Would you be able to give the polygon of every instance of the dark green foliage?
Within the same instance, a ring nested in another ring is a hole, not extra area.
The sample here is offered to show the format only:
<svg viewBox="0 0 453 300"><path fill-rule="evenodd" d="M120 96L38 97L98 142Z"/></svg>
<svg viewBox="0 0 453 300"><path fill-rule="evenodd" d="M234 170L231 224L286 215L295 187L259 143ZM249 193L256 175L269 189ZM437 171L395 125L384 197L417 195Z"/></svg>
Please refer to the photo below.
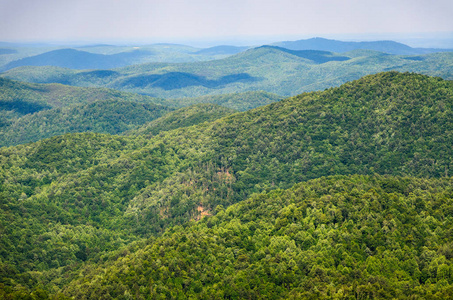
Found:
<svg viewBox="0 0 453 300"><path fill-rule="evenodd" d="M3 111L12 111L20 115L33 114L31 113L39 112L39 111L48 109L51 107L37 103L20 100L14 100L14 99L11 101L1 101L0 104L0 110Z"/></svg>
<svg viewBox="0 0 453 300"><path fill-rule="evenodd" d="M402 298L412 296L445 299L451 294L452 183L450 179L420 179L452 176L453 168L453 89L452 82L416 74L389 72L367 76L359 80L321 92L307 93L243 113L236 113L209 123L162 132L154 136L114 136L90 133L59 136L31 144L0 149L1 237L1 267L0 280L8 294L23 292L29 294L40 288L54 296L64 290L67 296L82 295L86 298L185 298L341 298L341 294L347 297L368 298ZM254 193L281 188L291 188L294 184L316 178L340 174L377 175L323 178L299 185L288 191L276 191L250 197ZM226 207L251 197L248 201L231 208ZM186 224L210 215L199 223ZM412 178L383 176L379 175L408 176Z"/></svg>
<svg viewBox="0 0 453 300"><path fill-rule="evenodd" d="M36 141L46 138L71 132L91 132L115 134L119 134L125 131L133 129L141 125L160 117L171 110L161 105L151 104L145 104L126 101L114 100L103 100L81 105L74 105L63 108L58 108L47 110L34 114L25 116L18 119L9 126L0 131L0 147L19 144Z"/></svg>
<svg viewBox="0 0 453 300"><path fill-rule="evenodd" d="M118 134L136 128L140 125L153 120L172 110L154 103L162 103L176 107L186 106L198 103L217 103L227 107L231 107L246 110L282 99L276 95L263 92L249 92L241 94L224 95L196 98L189 98L170 100L166 100L101 88L87 88L73 87L56 84L29 84L0 78L0 89L2 93L0 99L0 147L20 144L70 132L81 132L90 131L102 133ZM172 125L165 130L192 125L224 116L218 113L230 111L219 107L216 113L210 111L208 116L192 116L193 120L185 120L181 126L176 124ZM107 76L115 76L109 71L91 71L98 76L105 72ZM164 129L161 125L160 129Z"/></svg>
<svg viewBox="0 0 453 300"><path fill-rule="evenodd" d="M199 104L187 107L168 113L161 117L135 130L133 130L127 133L129 135L155 135L160 132L167 131L174 129L192 126L200 123L213 121L221 118L236 112L235 110L227 108L214 104Z"/></svg>
<svg viewBox="0 0 453 300"><path fill-rule="evenodd" d="M163 103L163 100L135 94L128 93L102 88L86 88L66 86L59 84L33 84L14 81L8 79L0 78L0 147L29 142L52 136L69 132L78 132L91 131L103 133L117 134L134 128L161 116L165 113L172 110L155 103Z"/></svg>

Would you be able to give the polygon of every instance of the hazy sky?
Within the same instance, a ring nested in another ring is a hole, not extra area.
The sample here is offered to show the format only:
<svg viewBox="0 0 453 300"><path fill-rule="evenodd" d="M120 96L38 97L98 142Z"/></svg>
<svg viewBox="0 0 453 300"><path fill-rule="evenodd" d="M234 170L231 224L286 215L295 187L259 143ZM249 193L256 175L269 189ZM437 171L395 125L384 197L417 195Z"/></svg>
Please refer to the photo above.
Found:
<svg viewBox="0 0 453 300"><path fill-rule="evenodd" d="M406 33L453 32L453 0L218 0L0 0L0 41L17 41L22 40L33 41L42 40L51 41L88 40L109 41L115 40L160 41L198 39L226 39L254 37L286 36L303 37L341 34Z"/></svg>

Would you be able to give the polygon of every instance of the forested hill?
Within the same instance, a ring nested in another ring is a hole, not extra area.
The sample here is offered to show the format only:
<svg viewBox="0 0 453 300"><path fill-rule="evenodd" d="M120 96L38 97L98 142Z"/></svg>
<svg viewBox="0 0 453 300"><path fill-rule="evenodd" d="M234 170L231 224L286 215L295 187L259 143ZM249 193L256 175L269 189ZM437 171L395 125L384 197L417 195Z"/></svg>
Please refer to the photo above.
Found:
<svg viewBox="0 0 453 300"><path fill-rule="evenodd" d="M164 106L151 103L139 103L130 101L116 100L99 100L94 102L86 104L71 105L66 107L46 110L31 114L26 115L15 120L8 126L0 127L0 147L20 144L37 141L54 136L72 132L91 132L115 134L119 134L129 130L135 129L139 126L154 120L173 110Z"/></svg>
<svg viewBox="0 0 453 300"><path fill-rule="evenodd" d="M0 147L35 141L52 136L69 132L78 132L91 131L104 133L117 134L156 119L172 109L159 104L167 102L161 99L103 88L90 88L76 87L59 84L37 84L21 82L0 78Z"/></svg>
<svg viewBox="0 0 453 300"><path fill-rule="evenodd" d="M112 100L110 99L131 101L143 103L161 103L163 100L142 95L103 88L90 88L78 87L60 84L41 84L21 82L0 77L0 111L9 111L17 115L23 115L36 112L41 110L53 108L59 108L75 104L91 103L97 100Z"/></svg>
<svg viewBox="0 0 453 300"><path fill-rule="evenodd" d="M56 295L77 276L83 263L101 263L106 260L122 257L140 245L142 239L161 234L167 228L216 213L223 207L245 200L253 193L276 188L289 188L296 183L329 175L372 174L434 178L451 175L453 171L453 82L416 74L388 72L369 76L322 92L307 93L246 112L234 114L209 123L163 132L151 138L146 136L124 137L95 134L68 134L26 145L0 149L0 183L1 226L5 229L0 237L1 272L0 282L9 288L8 293L32 291L38 287ZM143 282L139 271L121 269L132 278L123 284L134 296L148 290L151 284L149 280ZM233 252L233 261L243 263L256 260L250 253L261 248L251 238L245 252ZM392 206L399 211L405 207L385 205L382 217L390 223L383 224L390 230L399 224ZM401 193L405 197L411 195L412 187L424 189L429 186L415 182L408 191L399 189L399 178L380 193ZM345 267L355 270L366 257L362 249L351 257L340 256L339 261L345 260ZM310 269L313 276L330 282L332 264ZM374 239L365 230L357 248L368 247L372 255L385 253L386 248L380 250L366 243ZM351 227L352 232L377 225L355 216L352 208L345 211L359 227ZM451 234L441 235L440 229L448 226L429 227L438 240L435 245L452 244ZM173 282L179 287L202 291L197 281L185 281L190 274L181 274L184 283ZM357 278L357 286L364 284L359 273L344 272L344 285L353 285L352 278ZM419 250L434 245L408 229ZM309 259L323 257L321 245L311 249ZM418 256L400 244L403 258L406 252L423 268ZM164 265L151 266L165 275L152 280L166 282ZM446 191L447 203L439 202L440 210L449 211L450 192ZM431 200L422 200L428 213L436 213ZM143 269L159 262L142 257ZM374 283L381 289L387 290L383 280L376 276ZM351 189L349 202L363 195ZM271 263L284 271L283 258ZM166 250L162 247L160 263L166 264ZM135 242L139 242L117 253L111 251ZM264 250L255 254L259 257L274 256ZM432 222L449 222L439 214ZM295 281L289 279L288 283L274 283L286 288ZM282 229L291 224L290 214L287 223L282 219ZM439 260L438 265L450 266L450 261ZM320 216L317 226L329 221ZM79 293L72 287L66 290L72 295ZM226 279L236 284L242 277ZM403 282L406 275L398 273L398 280ZM416 205L417 199L411 199L407 205ZM443 279L430 274L431 281ZM406 210L403 215L413 216L412 211ZM354 247L355 235L348 241ZM304 251L316 243L303 246ZM205 278L203 282L220 282ZM172 266L182 265L175 259ZM421 199L434 199L428 194ZM270 205L266 209L280 211ZM379 275L370 269L368 274ZM433 254L428 251L420 257ZM323 211L327 219L330 213ZM132 281L132 289L126 287Z"/></svg>
<svg viewBox="0 0 453 300"><path fill-rule="evenodd" d="M200 222L174 227L159 238L139 247L133 247L99 265L88 264L64 290L65 294L80 299L102 294L114 298L131 295L161 299L406 299L418 297L428 299L450 299L453 291L453 260L452 243L453 179L426 179L358 176L322 178L299 184L288 190L253 195L250 199L225 209L218 207L216 216L205 218Z"/></svg>

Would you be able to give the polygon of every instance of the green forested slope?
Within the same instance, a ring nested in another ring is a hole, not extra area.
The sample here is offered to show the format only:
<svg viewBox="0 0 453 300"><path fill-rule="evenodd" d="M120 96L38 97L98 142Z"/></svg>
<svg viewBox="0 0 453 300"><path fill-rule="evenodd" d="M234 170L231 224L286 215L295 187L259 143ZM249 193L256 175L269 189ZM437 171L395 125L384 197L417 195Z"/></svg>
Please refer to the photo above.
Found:
<svg viewBox="0 0 453 300"><path fill-rule="evenodd" d="M43 289L55 294L73 278L84 263L98 263L119 254L112 253L108 241L122 237L118 246L142 239L162 233L166 228L215 213L218 205L227 206L245 199L255 192L277 188L289 188L296 183L324 176L340 174L373 174L424 177L451 176L453 151L453 87L451 82L421 75L391 72L373 75L321 92L307 93L243 113L237 113L209 123L163 132L151 138L143 136L123 137L94 134L69 134L22 146L0 149L1 187L2 269L0 283L15 289L35 289L41 281ZM144 292L152 284L138 279L129 291L134 294ZM283 282L269 294L285 295ZM347 275L344 282L334 282L338 286L351 284ZM203 291L203 286L186 285L195 291ZM55 249L50 257L40 249ZM101 240L89 236L103 231ZM82 239L74 239L78 232L86 233ZM393 293L400 288L399 282L394 284ZM313 248L314 256L323 249ZM334 274L325 270L327 278ZM355 258L358 264L364 256ZM159 288L158 293L167 293Z"/></svg>
<svg viewBox="0 0 453 300"><path fill-rule="evenodd" d="M172 110L160 105L149 103L149 104L118 100L101 100L86 104L73 105L62 108L57 108L41 111L33 114L29 114L17 119L9 126L0 129L0 147L37 141L46 138L71 132L91 132L115 134L119 134L125 131L137 128L139 126L158 118Z"/></svg>
<svg viewBox="0 0 453 300"><path fill-rule="evenodd" d="M249 199L226 209L218 206L216 215L188 225L174 227L156 240L152 240L139 248L130 248L124 257L113 257L101 265L88 264L76 279L64 288L64 294L82 299L100 295L107 298L120 298L130 295L137 298L166 299L396 299L414 298L437 299L449 299L453 292L453 182L451 178L442 180L371 176L339 176L318 179L297 185L288 190L278 190L253 196Z"/></svg>
<svg viewBox="0 0 453 300"><path fill-rule="evenodd" d="M238 111L214 104L197 104L191 106L182 108L176 111L170 112L159 118L146 124L135 130L131 130L126 134L133 135L155 135L160 132L180 128L192 126L200 123L213 121L229 115Z"/></svg>
<svg viewBox="0 0 453 300"><path fill-rule="evenodd" d="M219 60L189 63L156 63L137 65L112 70L80 71L50 67L23 67L7 71L1 76L24 81L46 83L56 82L80 86L101 86L150 95L154 97L171 98L197 97L199 96L262 90L284 96L292 96L308 91L320 90L340 85L348 81L355 80L365 75L392 70L416 72L433 76L440 76L445 79L453 79L453 52L428 54L412 56L395 55L359 50L354 51L349 57L347 53L340 54L311 51L293 51L276 47L265 46L256 48Z"/></svg>
<svg viewBox="0 0 453 300"><path fill-rule="evenodd" d="M44 105L54 108L62 107L74 104L90 103L96 100L107 100L111 99L131 101L145 103L158 103L163 100L137 94L123 92L115 90L103 88L86 88L57 84L38 84L15 81L4 78L0 78L0 102L3 107L15 101L27 101ZM24 111L22 114L32 113L36 111Z"/></svg>
<svg viewBox="0 0 453 300"><path fill-rule="evenodd" d="M283 97L270 93L262 91L248 91L250 92L237 93L218 95L212 95L189 98L180 98L168 100L166 104L173 107L183 107L200 103L207 103L216 104L233 109L241 111L245 111L272 103L283 99Z"/></svg>
<svg viewBox="0 0 453 300"><path fill-rule="evenodd" d="M75 104L79 104L90 103L97 100L121 100L138 102L143 103L162 103L163 101L159 99L141 95L102 88L88 88L76 87L59 84L37 84L20 82L3 78L0 78L0 126L8 125L19 117L29 114L35 113L39 111L54 108L60 108Z"/></svg>

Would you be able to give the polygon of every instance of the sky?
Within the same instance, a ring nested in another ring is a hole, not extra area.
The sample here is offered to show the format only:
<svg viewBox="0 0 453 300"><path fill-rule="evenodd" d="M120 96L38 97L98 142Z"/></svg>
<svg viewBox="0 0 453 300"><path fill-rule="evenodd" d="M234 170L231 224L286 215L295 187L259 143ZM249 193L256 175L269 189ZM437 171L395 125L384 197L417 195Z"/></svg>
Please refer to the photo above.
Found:
<svg viewBox="0 0 453 300"><path fill-rule="evenodd" d="M453 0L448 0L0 0L0 41L26 42L47 41L88 41L97 42L120 41L152 42L201 41L229 41L244 42L252 39L305 38L318 36L329 37L366 37L373 38L397 36L411 38L436 36L453 39Z"/></svg>

